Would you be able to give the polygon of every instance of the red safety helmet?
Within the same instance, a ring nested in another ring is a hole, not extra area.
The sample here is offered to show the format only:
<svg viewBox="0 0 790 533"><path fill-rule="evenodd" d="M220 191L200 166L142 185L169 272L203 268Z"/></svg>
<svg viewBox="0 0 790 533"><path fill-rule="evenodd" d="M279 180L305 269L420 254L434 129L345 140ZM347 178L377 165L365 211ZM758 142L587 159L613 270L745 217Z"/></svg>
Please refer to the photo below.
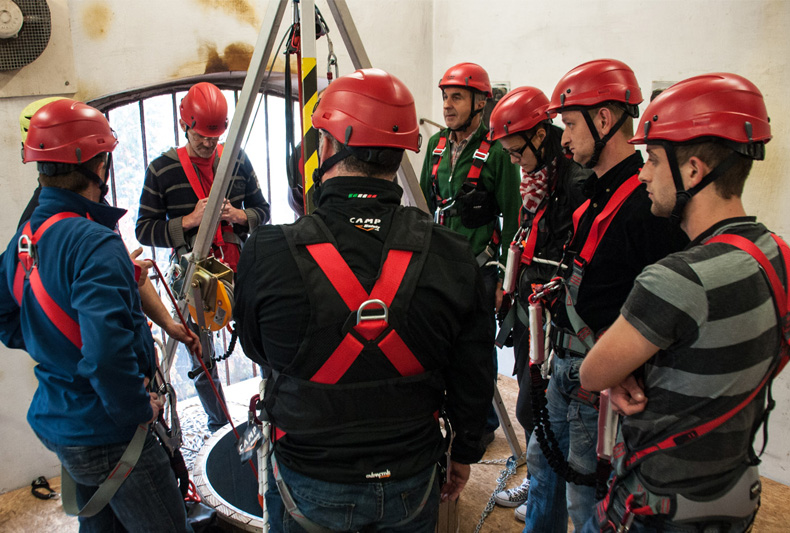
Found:
<svg viewBox="0 0 790 533"><path fill-rule="evenodd" d="M648 106L635 135L629 142L633 144L643 144L664 141L676 143L684 143L695 139L715 137L740 145L739 151L756 159L762 159L762 145L771 139L771 130L763 95L753 83L739 75L727 73L714 73L693 77L677 83L661 93Z"/></svg>
<svg viewBox="0 0 790 533"><path fill-rule="evenodd" d="M314 110L312 117L313 126L318 129L327 131L340 142L351 147L373 147L406 149L418 152L421 141L413 95L403 82L391 74L376 68L358 69L352 74L339 77L331 83L323 93Z"/></svg>
<svg viewBox="0 0 790 533"><path fill-rule="evenodd" d="M46 104L32 116L24 146L23 159L25 163L32 161L81 164L102 153L112 152L117 145L118 141L105 116L98 110L81 102L69 99L62 99Z"/></svg>
<svg viewBox="0 0 790 533"><path fill-rule="evenodd" d="M552 117L547 111L549 107L549 100L543 92L535 87L525 86L514 89L502 97L491 112L490 121L489 139L495 141L512 134L527 131L544 121L548 120Z"/></svg>
<svg viewBox="0 0 790 533"><path fill-rule="evenodd" d="M472 89L485 94L487 98L492 98L493 95L488 74L481 66L473 63L460 63L447 70L438 84L439 88L443 89L446 87L459 87L467 89Z"/></svg>
<svg viewBox="0 0 790 533"><path fill-rule="evenodd" d="M206 137L219 137L226 131L228 124L228 108L226 99L219 88L210 82L201 82L192 86L180 103L180 117L186 123L187 127L193 129L200 135Z"/></svg>
<svg viewBox="0 0 790 533"><path fill-rule="evenodd" d="M549 111L558 113L575 108L586 107L592 107L611 101L623 103L628 114L634 117L638 117L638 106L643 100L641 91L633 71L623 62L611 59L601 59L585 63L569 71L556 86L552 95Z"/></svg>

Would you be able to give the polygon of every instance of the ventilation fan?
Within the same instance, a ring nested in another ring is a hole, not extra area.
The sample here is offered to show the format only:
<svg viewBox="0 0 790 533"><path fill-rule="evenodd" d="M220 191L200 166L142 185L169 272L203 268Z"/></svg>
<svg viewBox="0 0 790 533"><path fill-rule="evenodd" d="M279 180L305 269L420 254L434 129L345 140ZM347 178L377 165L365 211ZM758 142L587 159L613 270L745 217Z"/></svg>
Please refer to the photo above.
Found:
<svg viewBox="0 0 790 533"><path fill-rule="evenodd" d="M51 18L49 8L45 0L0 0L0 71L17 70L35 61L45 49L49 43L51 32Z"/></svg>

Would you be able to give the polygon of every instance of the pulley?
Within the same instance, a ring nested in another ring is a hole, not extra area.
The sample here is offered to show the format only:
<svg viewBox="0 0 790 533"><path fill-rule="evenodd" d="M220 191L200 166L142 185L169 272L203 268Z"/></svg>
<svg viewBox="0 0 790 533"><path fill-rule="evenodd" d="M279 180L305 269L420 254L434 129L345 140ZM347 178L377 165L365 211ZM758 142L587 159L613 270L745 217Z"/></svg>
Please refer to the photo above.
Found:
<svg viewBox="0 0 790 533"><path fill-rule="evenodd" d="M190 314L195 323L201 323L197 314L194 291L198 289L202 303L203 322L210 331L218 331L225 327L230 321L232 317L232 308L234 303L233 290L233 273L231 269L220 261L212 257L208 257L196 264L190 287L185 293Z"/></svg>

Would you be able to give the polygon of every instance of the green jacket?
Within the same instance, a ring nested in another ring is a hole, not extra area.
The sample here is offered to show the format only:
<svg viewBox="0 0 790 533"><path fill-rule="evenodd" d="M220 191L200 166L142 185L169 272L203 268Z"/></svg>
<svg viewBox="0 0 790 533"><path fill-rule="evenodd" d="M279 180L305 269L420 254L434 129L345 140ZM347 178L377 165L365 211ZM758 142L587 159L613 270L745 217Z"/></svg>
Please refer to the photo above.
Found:
<svg viewBox="0 0 790 533"><path fill-rule="evenodd" d="M502 215L502 233L500 262L505 265L510 242L518 227L518 215L521 204L521 199L519 190L520 176L518 167L510 162L510 157L498 142L494 142L490 148L488 158L481 171L480 179L486 190L494 192ZM460 155L451 176L450 167L451 162L449 139L438 169L438 181L440 194L444 198L453 198L460 189L470 170L474 154L489 131L482 123ZM460 216L446 218L445 224L451 229L467 237L470 242L473 253L477 255L482 252L491 238L496 222L477 228L468 228L462 225ZM440 137L450 135L449 129L444 129L431 137L425 150L425 157L420 180L422 191L428 201L429 209L434 209L431 188L433 150L438 145Z"/></svg>

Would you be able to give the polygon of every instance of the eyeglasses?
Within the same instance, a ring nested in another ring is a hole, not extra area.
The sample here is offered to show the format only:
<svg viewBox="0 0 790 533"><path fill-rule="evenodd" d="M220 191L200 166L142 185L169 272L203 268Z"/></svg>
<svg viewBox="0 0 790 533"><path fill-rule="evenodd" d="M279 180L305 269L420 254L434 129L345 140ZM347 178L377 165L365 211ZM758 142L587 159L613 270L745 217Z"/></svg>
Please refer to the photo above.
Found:
<svg viewBox="0 0 790 533"><path fill-rule="evenodd" d="M526 141L520 148L516 149L505 149L509 156L514 158L519 159L521 158L528 144Z"/></svg>
<svg viewBox="0 0 790 533"><path fill-rule="evenodd" d="M202 142L206 141L213 142L217 142L221 138L218 136L210 137L204 136L196 132L194 129L191 128L187 131L191 132L196 142Z"/></svg>

